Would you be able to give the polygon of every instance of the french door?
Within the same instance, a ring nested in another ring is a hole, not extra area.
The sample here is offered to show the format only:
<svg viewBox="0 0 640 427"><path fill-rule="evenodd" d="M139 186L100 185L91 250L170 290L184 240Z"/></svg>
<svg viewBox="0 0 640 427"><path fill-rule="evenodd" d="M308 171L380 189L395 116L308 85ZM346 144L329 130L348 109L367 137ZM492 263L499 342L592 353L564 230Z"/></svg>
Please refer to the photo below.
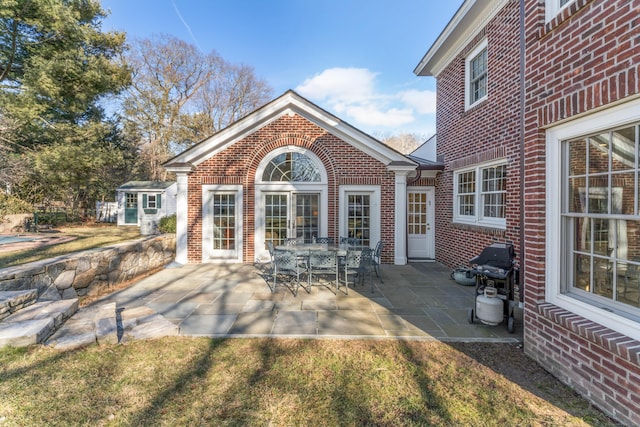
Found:
<svg viewBox="0 0 640 427"><path fill-rule="evenodd" d="M314 193L292 192L264 192L264 224L265 239L273 241L275 245L282 244L286 238L295 238L302 239L306 242L311 242L313 238L318 236L319 230L319 215L320 193Z"/></svg>

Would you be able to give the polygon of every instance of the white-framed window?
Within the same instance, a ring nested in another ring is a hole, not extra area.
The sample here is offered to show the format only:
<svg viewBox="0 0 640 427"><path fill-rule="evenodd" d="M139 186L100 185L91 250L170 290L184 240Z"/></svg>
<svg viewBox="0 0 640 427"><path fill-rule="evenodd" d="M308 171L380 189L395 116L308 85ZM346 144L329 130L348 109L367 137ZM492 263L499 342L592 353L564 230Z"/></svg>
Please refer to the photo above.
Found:
<svg viewBox="0 0 640 427"><path fill-rule="evenodd" d="M340 187L340 198L341 214L339 220L340 237L359 238L363 244L369 246L375 245L380 239L381 233L380 227L381 221L381 192L379 186L355 185L345 185Z"/></svg>
<svg viewBox="0 0 640 427"><path fill-rule="evenodd" d="M453 217L456 222L500 228L506 228L507 165L507 162L502 160L498 162L487 163L468 168L458 170L454 172L454 212Z"/></svg>
<svg viewBox="0 0 640 427"><path fill-rule="evenodd" d="M546 22L550 21L556 16L564 9L576 0L545 0L545 14Z"/></svg>
<svg viewBox="0 0 640 427"><path fill-rule="evenodd" d="M161 208L161 195L157 193L143 193L142 197L143 201L142 206L143 204L143 209L157 209Z"/></svg>
<svg viewBox="0 0 640 427"><path fill-rule="evenodd" d="M640 166L640 101L636 100L547 130L547 183L546 299L552 303L635 339L640 339Z"/></svg>
<svg viewBox="0 0 640 427"><path fill-rule="evenodd" d="M469 108L485 100L488 95L488 52L487 41L486 39L471 51L465 60L465 107Z"/></svg>

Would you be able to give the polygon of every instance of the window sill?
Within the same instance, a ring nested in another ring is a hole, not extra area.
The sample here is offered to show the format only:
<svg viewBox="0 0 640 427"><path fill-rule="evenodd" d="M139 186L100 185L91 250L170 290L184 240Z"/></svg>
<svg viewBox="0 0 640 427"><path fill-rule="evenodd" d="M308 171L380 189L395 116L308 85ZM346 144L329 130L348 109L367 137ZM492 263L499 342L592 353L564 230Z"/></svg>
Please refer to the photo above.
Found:
<svg viewBox="0 0 640 427"><path fill-rule="evenodd" d="M473 231L488 235L504 237L506 230L506 226L500 226L492 224L486 224L474 222L466 222L458 220L454 220L451 224L453 228L461 230Z"/></svg>
<svg viewBox="0 0 640 427"><path fill-rule="evenodd" d="M579 12L582 8L593 0L577 0L563 9L550 19L545 21L544 26L540 30L539 35L540 40L545 37L554 30Z"/></svg>
<svg viewBox="0 0 640 427"><path fill-rule="evenodd" d="M640 363L640 343L618 332L612 330L606 327L551 303L537 304L534 311L539 315L587 340L612 352L625 360L635 361L636 364Z"/></svg>

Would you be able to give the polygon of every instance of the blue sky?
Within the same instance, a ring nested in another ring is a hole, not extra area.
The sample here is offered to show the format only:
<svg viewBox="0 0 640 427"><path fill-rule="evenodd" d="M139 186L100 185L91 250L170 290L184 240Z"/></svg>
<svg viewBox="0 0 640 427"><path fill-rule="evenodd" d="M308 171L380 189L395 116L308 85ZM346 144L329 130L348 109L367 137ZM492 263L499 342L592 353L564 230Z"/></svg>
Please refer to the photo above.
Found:
<svg viewBox="0 0 640 427"><path fill-rule="evenodd" d="M291 89L356 127L375 136L386 136L402 133L415 133L427 138L435 132L435 79L415 76L412 71L462 3L462 0L206 0L102 0L103 8L111 13L103 23L103 29L125 31L129 37L142 38L161 33L171 34L194 45L205 53L214 50L230 63L252 65L257 76L266 80L273 88L274 98Z"/></svg>

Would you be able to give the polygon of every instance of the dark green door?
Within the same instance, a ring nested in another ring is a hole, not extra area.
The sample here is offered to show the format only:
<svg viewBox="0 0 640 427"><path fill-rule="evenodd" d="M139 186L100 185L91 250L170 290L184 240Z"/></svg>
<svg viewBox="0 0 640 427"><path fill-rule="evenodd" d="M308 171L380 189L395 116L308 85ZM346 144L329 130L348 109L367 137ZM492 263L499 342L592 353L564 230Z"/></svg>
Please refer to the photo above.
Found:
<svg viewBox="0 0 640 427"><path fill-rule="evenodd" d="M138 220L138 212L137 193L125 193L125 224L137 224Z"/></svg>

